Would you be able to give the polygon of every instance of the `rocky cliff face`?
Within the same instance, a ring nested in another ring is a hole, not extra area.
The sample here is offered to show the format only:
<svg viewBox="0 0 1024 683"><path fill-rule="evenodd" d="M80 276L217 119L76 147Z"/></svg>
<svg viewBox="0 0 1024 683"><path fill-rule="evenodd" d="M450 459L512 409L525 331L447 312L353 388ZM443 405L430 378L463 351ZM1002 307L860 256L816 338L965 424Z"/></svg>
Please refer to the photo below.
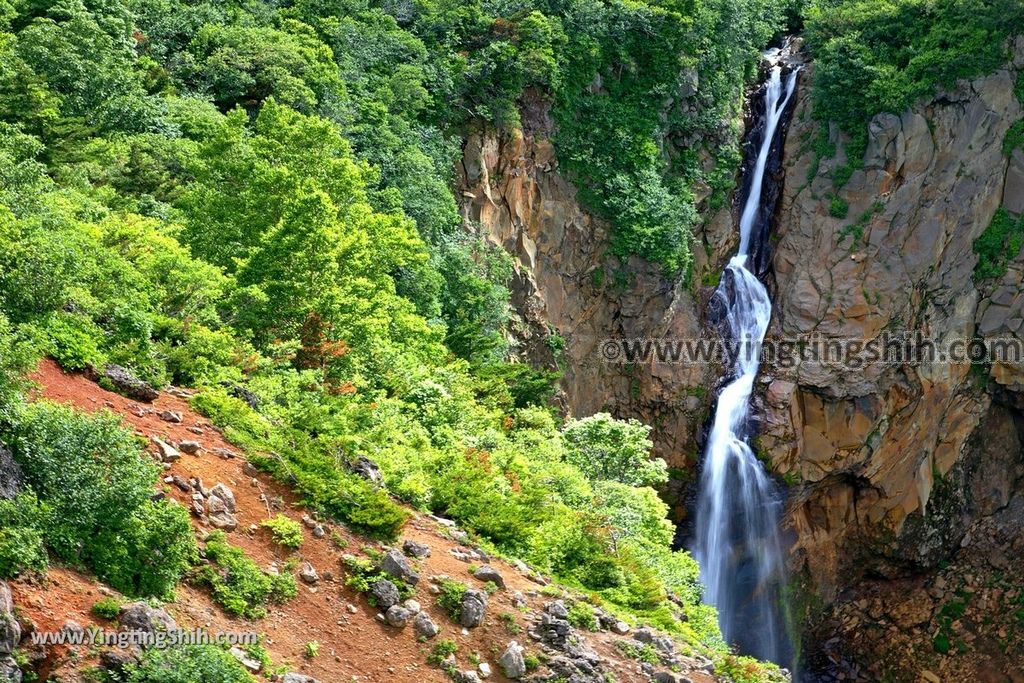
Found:
<svg viewBox="0 0 1024 683"><path fill-rule="evenodd" d="M562 402L569 414L586 415L606 409L620 417L637 417L655 426L656 451L671 464L682 467L693 464L696 454L695 435L705 420L717 371L712 367L651 364L639 368L607 360L602 353L602 340L658 337L693 338L700 336L700 297L678 279L666 277L660 268L635 257L624 263L606 253L609 225L580 207L574 186L561 175L551 138L552 126L541 104L524 113L524 129L511 131L486 131L468 135L458 172L462 196L462 212L468 227L506 249L515 259L516 273L511 284L516 320L513 343L520 358L563 370ZM722 211L708 225L700 237L715 236L708 249L696 248L703 262L715 261L728 249L732 223L727 211Z"/></svg>
<svg viewBox="0 0 1024 683"><path fill-rule="evenodd" d="M1006 275L996 282L974 281L976 258L972 246L1001 206L1016 215L1024 209L1024 159L1018 149L1009 160L1001 149L1007 130L1024 112L1013 91L1017 75L1024 66L1024 40L1017 41L1014 61L999 72L958 85L899 115L881 113L872 120L863 165L840 190L833 187L832 172L844 162L844 137L833 129L827 133L840 152L832 159L817 160L813 148L818 131L805 84L787 143L787 180L778 225L774 270L777 279L774 338L881 341L897 332L919 333L941 347L955 340L1024 336L1024 297L1021 293L1024 254L1016 254ZM857 367L811 362L766 368L765 427L760 443L775 470L795 482L788 516L796 538L791 563L827 604L864 577L902 581L934 572L940 561L950 559L972 529L1005 509L1021 491L1022 458L1019 426L1022 380L1018 366L996 363L989 367L934 359L912 364L878 363ZM943 607L928 600L917 609L926 613L913 624L926 632ZM896 591L881 612L906 606L906 591ZM908 627L898 619L891 624L898 631Z"/></svg>

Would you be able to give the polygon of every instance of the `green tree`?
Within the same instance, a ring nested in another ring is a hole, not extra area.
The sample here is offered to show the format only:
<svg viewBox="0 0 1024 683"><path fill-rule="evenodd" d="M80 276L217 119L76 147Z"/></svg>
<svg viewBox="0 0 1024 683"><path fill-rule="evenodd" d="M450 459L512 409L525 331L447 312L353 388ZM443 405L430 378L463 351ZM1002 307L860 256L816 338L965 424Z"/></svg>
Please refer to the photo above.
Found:
<svg viewBox="0 0 1024 683"><path fill-rule="evenodd" d="M566 445L565 458L594 481L607 480L638 486L662 483L668 479L667 466L663 460L649 457L653 445L649 438L650 428L634 419L619 420L606 413L598 413L586 418L571 420L563 427L562 435Z"/></svg>

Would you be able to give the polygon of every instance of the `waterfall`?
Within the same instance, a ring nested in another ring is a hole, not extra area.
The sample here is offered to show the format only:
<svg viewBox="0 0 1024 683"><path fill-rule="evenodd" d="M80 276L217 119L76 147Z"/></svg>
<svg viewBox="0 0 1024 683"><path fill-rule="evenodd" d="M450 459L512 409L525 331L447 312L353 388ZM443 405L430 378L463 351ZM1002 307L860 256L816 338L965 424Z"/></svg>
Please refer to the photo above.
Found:
<svg viewBox="0 0 1024 683"><path fill-rule="evenodd" d="M694 554L700 564L706 602L718 608L720 629L728 643L737 645L743 653L791 667L792 646L785 620L782 591L784 575L780 534L781 500L778 491L746 440L750 437L750 400L759 366L760 348L771 318L771 301L749 257L753 242L763 241L771 206L765 211L764 178L770 152L796 86L797 70L793 69L783 81L782 66L775 65L763 89L764 109L761 122L763 134L753 166L748 171L749 190L741 213L739 250L727 265L714 298L722 317L723 333L733 341L738 352L729 371L730 382L720 391L704 458L697 511Z"/></svg>

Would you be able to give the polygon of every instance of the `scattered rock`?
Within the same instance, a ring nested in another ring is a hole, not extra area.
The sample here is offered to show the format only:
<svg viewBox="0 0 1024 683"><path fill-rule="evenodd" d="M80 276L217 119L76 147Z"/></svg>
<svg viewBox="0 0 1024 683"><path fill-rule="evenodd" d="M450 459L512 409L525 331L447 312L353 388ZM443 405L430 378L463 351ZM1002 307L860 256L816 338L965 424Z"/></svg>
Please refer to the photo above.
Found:
<svg viewBox="0 0 1024 683"><path fill-rule="evenodd" d="M104 367L102 375L114 388L117 392L134 400L150 403L159 397L159 393L153 386L137 377L124 367L114 364L108 364Z"/></svg>
<svg viewBox="0 0 1024 683"><path fill-rule="evenodd" d="M183 418L181 413L176 411L164 410L159 413L159 418L170 423L179 424L182 422Z"/></svg>
<svg viewBox="0 0 1024 683"><path fill-rule="evenodd" d="M406 600L402 603L403 607L408 610L411 614L415 615L420 613L422 609L421 604L416 600L411 598Z"/></svg>
<svg viewBox="0 0 1024 683"><path fill-rule="evenodd" d="M518 642L513 640L509 644L499 659L499 663L505 676L510 679L515 680L522 678L526 673L526 667L524 657L524 648L518 644Z"/></svg>
<svg viewBox="0 0 1024 683"><path fill-rule="evenodd" d="M8 655L16 649L21 639L22 633L21 626L14 613L13 598L7 582L0 581L0 654Z"/></svg>
<svg viewBox="0 0 1024 683"><path fill-rule="evenodd" d="M310 562L304 562L300 571L299 574L300 579L309 584L317 584L320 578L316 570Z"/></svg>
<svg viewBox="0 0 1024 683"><path fill-rule="evenodd" d="M175 462L180 459L181 455L179 451L158 437L155 436L151 438L153 442L157 447L159 456L161 461L167 463Z"/></svg>
<svg viewBox="0 0 1024 683"><path fill-rule="evenodd" d="M398 605L394 605L387 609L385 616L388 624L397 628L403 628L407 626L409 621L413 616L411 612L403 607Z"/></svg>
<svg viewBox="0 0 1024 683"><path fill-rule="evenodd" d="M383 475L377 464L364 456L359 456L356 461L350 464L349 469L355 474L363 478L368 480L380 488L384 485Z"/></svg>
<svg viewBox="0 0 1024 683"><path fill-rule="evenodd" d="M527 606L527 601L525 597L521 591L516 591L511 595L511 600L514 607L521 608Z"/></svg>
<svg viewBox="0 0 1024 683"><path fill-rule="evenodd" d="M231 490L222 483L217 483L209 492L209 496L206 500L206 508L209 520L214 527L230 531L236 528L238 523L234 514L237 509L235 498Z"/></svg>
<svg viewBox="0 0 1024 683"><path fill-rule="evenodd" d="M487 593L481 590L469 588L465 592L462 599L460 621L461 625L468 628L472 628L480 626L484 620L488 598Z"/></svg>
<svg viewBox="0 0 1024 683"><path fill-rule="evenodd" d="M391 548L384 556L381 562L381 570L395 578L414 586L419 582L419 574L412 570L405 557L397 550Z"/></svg>
<svg viewBox="0 0 1024 683"><path fill-rule="evenodd" d="M138 656L136 652L132 650L120 649L108 649L101 652L99 656L100 667L108 671L117 674L121 674L130 665L135 665L138 661Z"/></svg>
<svg viewBox="0 0 1024 683"><path fill-rule="evenodd" d="M245 651L238 647L231 647L228 652L237 659L245 668L254 673L258 672L262 667L262 663L248 655Z"/></svg>
<svg viewBox="0 0 1024 683"><path fill-rule="evenodd" d="M143 631L149 633L154 633L158 631L173 631L177 629L177 625L173 618L163 609L152 607L144 602L140 601L121 606L119 623L122 630L133 631Z"/></svg>
<svg viewBox="0 0 1024 683"><path fill-rule="evenodd" d="M221 385L228 389L228 393L234 397L243 401L249 405L253 410L257 410L260 405L260 399L256 394L237 384L226 381L222 381Z"/></svg>
<svg viewBox="0 0 1024 683"><path fill-rule="evenodd" d="M480 662L478 666L478 671L480 678L485 679L489 678L492 672L490 665L486 662Z"/></svg>
<svg viewBox="0 0 1024 683"><path fill-rule="evenodd" d="M187 454L194 455L198 454L202 447L198 441L190 440L183 440L178 445L178 449Z"/></svg>
<svg viewBox="0 0 1024 683"><path fill-rule="evenodd" d="M408 556L420 559L428 557L431 555L431 549L428 545L408 539L403 542L403 551Z"/></svg>
<svg viewBox="0 0 1024 683"><path fill-rule="evenodd" d="M326 533L324 528L321 524L317 524L312 528L312 533L314 537L319 539L325 537Z"/></svg>
<svg viewBox="0 0 1024 683"><path fill-rule="evenodd" d="M505 583L501 574L493 567L489 565L484 565L477 568L473 573L474 577L482 581L495 583L499 588L504 589L505 587Z"/></svg>
<svg viewBox="0 0 1024 683"><path fill-rule="evenodd" d="M426 612L421 612L415 616L413 623L413 627L417 637L428 639L432 639L440 632L439 628Z"/></svg>
<svg viewBox="0 0 1024 683"><path fill-rule="evenodd" d="M390 581L386 579L379 579L370 584L369 592L374 599L377 605L384 609L387 609L400 602L400 594L398 588Z"/></svg>
<svg viewBox="0 0 1024 683"><path fill-rule="evenodd" d="M309 676L295 672L290 672L285 674L281 679L281 683L320 683L319 680Z"/></svg>

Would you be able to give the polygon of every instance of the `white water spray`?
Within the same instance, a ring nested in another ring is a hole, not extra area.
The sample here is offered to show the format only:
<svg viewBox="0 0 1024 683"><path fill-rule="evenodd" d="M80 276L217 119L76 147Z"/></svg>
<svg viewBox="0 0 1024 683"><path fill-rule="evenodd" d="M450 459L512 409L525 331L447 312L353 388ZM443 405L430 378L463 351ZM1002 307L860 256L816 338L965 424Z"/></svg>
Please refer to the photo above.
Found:
<svg viewBox="0 0 1024 683"><path fill-rule="evenodd" d="M771 302L764 286L747 266L753 228L761 209L765 169L774 137L796 85L797 71L793 69L783 85L781 66L774 66L766 86L763 136L752 173L749 193L741 214L739 251L730 261L715 295L724 306L726 331L739 350L730 373L734 379L721 390L709 437L700 484L695 555L701 567L706 602L718 608L720 628L727 642L738 644L743 652L788 666L792 649L781 613L782 554L779 529L780 503L772 482L746 441L750 412L750 399L759 365L760 348L771 317Z"/></svg>

